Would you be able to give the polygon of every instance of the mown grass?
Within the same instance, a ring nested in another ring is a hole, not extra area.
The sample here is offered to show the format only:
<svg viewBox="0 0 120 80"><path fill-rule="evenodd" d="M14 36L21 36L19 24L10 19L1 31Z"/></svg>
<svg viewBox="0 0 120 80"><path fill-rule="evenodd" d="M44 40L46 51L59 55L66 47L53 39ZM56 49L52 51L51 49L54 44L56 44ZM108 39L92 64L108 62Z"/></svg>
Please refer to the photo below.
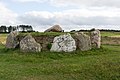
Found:
<svg viewBox="0 0 120 80"><path fill-rule="evenodd" d="M119 80L120 78L120 46L116 45L103 45L101 49L95 49L88 51L83 52L79 51L68 53L47 52L33 53L22 53L18 50L9 50L4 48L4 46L0 46L0 80Z"/></svg>
<svg viewBox="0 0 120 80"><path fill-rule="evenodd" d="M101 36L104 36L102 37L107 36L109 37L114 36L112 37L116 36L120 36L120 32L108 32L102 31L101 34Z"/></svg>
<svg viewBox="0 0 120 80"><path fill-rule="evenodd" d="M31 53L23 53L18 50L20 49L14 49L10 50L5 48L4 45L0 44L0 80L120 80L120 45L102 45L102 48L100 49L95 49L88 51L83 52L79 51L68 53L60 52L62 53L53 52L49 52ZM53 36L61 34L62 33L34 33L32 34L36 36L41 35L53 35ZM113 33L106 33L108 34L102 33L102 36L111 36L115 34ZM2 37L6 37L6 35L2 35L0 38L1 41L2 39Z"/></svg>

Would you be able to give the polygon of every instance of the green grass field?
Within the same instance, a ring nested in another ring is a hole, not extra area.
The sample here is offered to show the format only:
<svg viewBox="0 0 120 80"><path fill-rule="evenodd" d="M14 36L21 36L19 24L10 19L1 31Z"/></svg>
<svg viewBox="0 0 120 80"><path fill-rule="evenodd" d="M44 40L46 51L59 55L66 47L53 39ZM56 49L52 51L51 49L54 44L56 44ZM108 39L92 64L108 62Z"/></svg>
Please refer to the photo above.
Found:
<svg viewBox="0 0 120 80"><path fill-rule="evenodd" d="M120 37L120 32L103 32L105 31L101 32L101 34L103 37L106 36L110 37L113 36L111 37L118 36Z"/></svg>
<svg viewBox="0 0 120 80"><path fill-rule="evenodd" d="M102 45L102 48L100 49L95 49L88 51L83 52L79 51L68 53L47 52L33 53L23 53L18 50L20 49L13 50L15 49L11 50L5 49L4 45L0 45L0 80L120 80L120 45ZM5 37L5 36L6 35L2 36Z"/></svg>
<svg viewBox="0 0 120 80"><path fill-rule="evenodd" d="M18 50L9 50L5 49L2 45L0 48L0 80L120 80L120 46L110 45L103 45L101 49L94 50L83 52L78 51L70 53L57 53L49 52L31 53L22 53Z"/></svg>

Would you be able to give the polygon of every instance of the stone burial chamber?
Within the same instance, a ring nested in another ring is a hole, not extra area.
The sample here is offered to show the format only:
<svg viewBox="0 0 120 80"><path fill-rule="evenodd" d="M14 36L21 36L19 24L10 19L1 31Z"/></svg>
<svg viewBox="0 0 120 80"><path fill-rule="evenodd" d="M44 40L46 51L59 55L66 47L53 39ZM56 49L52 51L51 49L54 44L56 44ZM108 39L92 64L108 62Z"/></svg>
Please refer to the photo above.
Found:
<svg viewBox="0 0 120 80"><path fill-rule="evenodd" d="M78 50L82 51L86 51L91 49L94 48L100 48L101 44L101 38L100 31L95 29L96 30L92 30L89 34L91 35L86 35L85 33L79 32L75 32L74 34L72 33L73 34L67 33L63 33L60 35L41 35L33 36L32 34L28 34L24 36L18 35L20 34L16 31L11 32L7 37L6 44L6 48L10 48L9 49L13 48L13 49L17 47L19 44L19 48L21 52L39 52L43 51L60 52L70 52Z"/></svg>

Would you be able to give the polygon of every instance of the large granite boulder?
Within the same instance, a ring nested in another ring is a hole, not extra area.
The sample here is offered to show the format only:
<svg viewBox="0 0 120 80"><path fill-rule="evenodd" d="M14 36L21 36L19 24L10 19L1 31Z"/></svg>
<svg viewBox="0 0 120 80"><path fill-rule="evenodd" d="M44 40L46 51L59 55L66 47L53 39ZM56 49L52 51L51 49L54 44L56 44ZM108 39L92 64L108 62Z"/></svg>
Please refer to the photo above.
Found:
<svg viewBox="0 0 120 80"><path fill-rule="evenodd" d="M63 31L61 27L58 25L54 25L54 26L44 31L45 32L62 32Z"/></svg>
<svg viewBox="0 0 120 80"><path fill-rule="evenodd" d="M89 36L83 33L75 33L76 43L78 49L82 51L86 51L91 49L91 41Z"/></svg>
<svg viewBox="0 0 120 80"><path fill-rule="evenodd" d="M20 50L23 52L40 52L42 47L41 46L40 44L36 42L34 38L29 34L30 35L28 35L20 41Z"/></svg>
<svg viewBox="0 0 120 80"><path fill-rule="evenodd" d="M64 51L65 52L71 52L76 50L76 46L75 41L71 36L70 34L65 34L63 35L62 35L55 37L53 42L52 47L50 51L60 52Z"/></svg>
<svg viewBox="0 0 120 80"><path fill-rule="evenodd" d="M101 44L101 35L99 30L95 29L94 28L91 32L90 36L91 38L91 43L93 48L100 48Z"/></svg>
<svg viewBox="0 0 120 80"><path fill-rule="evenodd" d="M6 43L6 48L10 48L9 49L13 48L13 49L17 47L19 44L19 40L18 42L17 37L19 33L17 31L13 31L7 36Z"/></svg>

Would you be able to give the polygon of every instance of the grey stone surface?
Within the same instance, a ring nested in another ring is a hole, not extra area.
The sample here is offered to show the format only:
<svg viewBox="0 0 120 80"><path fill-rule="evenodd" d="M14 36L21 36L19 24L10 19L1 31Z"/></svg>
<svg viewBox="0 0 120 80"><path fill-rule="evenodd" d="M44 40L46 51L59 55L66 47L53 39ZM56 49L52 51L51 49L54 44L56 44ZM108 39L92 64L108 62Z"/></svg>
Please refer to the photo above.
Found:
<svg viewBox="0 0 120 80"><path fill-rule="evenodd" d="M60 25L54 25L54 26L44 31L45 32L62 32L62 27L61 29Z"/></svg>
<svg viewBox="0 0 120 80"><path fill-rule="evenodd" d="M91 36L91 43L93 48L100 48L101 44L101 35L99 30L95 29L96 30L91 31L90 38Z"/></svg>
<svg viewBox="0 0 120 80"><path fill-rule="evenodd" d="M42 47L41 46L40 44L36 42L34 38L29 34L30 35L28 35L20 41L20 50L23 52L40 52Z"/></svg>
<svg viewBox="0 0 120 80"><path fill-rule="evenodd" d="M16 38L19 33L17 31L13 31L7 36L6 43L6 48L12 49L10 48L15 48L19 45L19 41L16 39L18 38Z"/></svg>
<svg viewBox="0 0 120 80"><path fill-rule="evenodd" d="M72 38L70 34L66 34L62 35L55 37L53 42L52 47L50 51L60 52L64 51L65 52L71 52L76 50L75 40Z"/></svg>
<svg viewBox="0 0 120 80"><path fill-rule="evenodd" d="M82 51L86 51L91 49L91 41L89 36L83 33L75 33L76 43L78 49Z"/></svg>

